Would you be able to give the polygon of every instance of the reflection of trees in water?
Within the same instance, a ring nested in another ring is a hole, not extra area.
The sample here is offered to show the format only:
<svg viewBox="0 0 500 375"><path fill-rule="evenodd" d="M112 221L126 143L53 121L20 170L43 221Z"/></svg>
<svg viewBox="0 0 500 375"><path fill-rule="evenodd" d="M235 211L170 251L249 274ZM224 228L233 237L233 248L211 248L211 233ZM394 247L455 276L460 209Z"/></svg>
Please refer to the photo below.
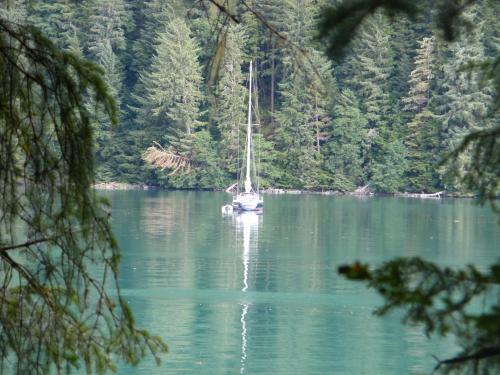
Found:
<svg viewBox="0 0 500 375"><path fill-rule="evenodd" d="M417 246L451 257L445 245L453 231L464 230L460 237L467 242L453 251L465 252L461 249L475 239L480 256L485 246L475 233L486 233L478 229L485 218L480 215L471 215L471 210L481 209L462 201L456 204L378 198L362 201L348 197L329 199L322 197L279 197L280 206L261 215L220 217L219 204L212 195L202 193L190 194L184 192L173 198L190 202L172 202L178 212L174 219L178 226L188 226L187 231L181 232L174 228L169 235L155 231L141 235L145 222L131 220L132 215L120 218L118 211L112 216L127 238L141 232L140 240L127 242L123 265L137 266L137 270L122 273L123 285L136 290L132 302L138 313L138 321L145 321L163 334L172 349L170 366L172 373L181 372L190 364L199 365L200 373L209 367L216 372L264 373L278 369L292 368L297 373L326 373L328 369L344 369L348 364L357 372L389 373L391 369L411 366L417 371L428 362L429 346L417 331L402 332L398 319L377 319L370 316L374 297L360 286L345 282L335 274L339 260L393 255L397 251L404 255ZM165 205L171 193L152 194L148 192L134 203L130 195L123 199L134 218ZM406 353L396 364L386 359L395 357L397 353ZM142 201L147 201L147 209L143 207ZM377 354L364 358L368 352Z"/></svg>
<svg viewBox="0 0 500 375"><path fill-rule="evenodd" d="M160 197L147 198L143 200L143 203L140 216L144 233L156 236L171 236L177 229L181 228L185 220L184 214L188 211L190 202L189 199L181 199L175 194L167 194L167 195Z"/></svg>

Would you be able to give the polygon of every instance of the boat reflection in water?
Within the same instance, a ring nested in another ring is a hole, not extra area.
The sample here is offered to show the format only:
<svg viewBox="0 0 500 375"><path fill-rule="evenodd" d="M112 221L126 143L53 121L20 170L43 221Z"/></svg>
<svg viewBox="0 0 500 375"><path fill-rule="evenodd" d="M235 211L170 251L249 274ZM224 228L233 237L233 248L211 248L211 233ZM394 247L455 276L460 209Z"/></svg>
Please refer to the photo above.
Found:
<svg viewBox="0 0 500 375"><path fill-rule="evenodd" d="M259 228L262 224L263 216L261 213L253 211L244 211L233 215L236 231L238 247L242 243L243 251L242 255L243 271L242 287L241 290L245 294L249 289L249 271L251 260L255 261L258 249L258 232ZM243 296L242 310L240 319L241 325L241 362L240 373L245 373L245 366L247 355L247 315L251 304L245 296Z"/></svg>

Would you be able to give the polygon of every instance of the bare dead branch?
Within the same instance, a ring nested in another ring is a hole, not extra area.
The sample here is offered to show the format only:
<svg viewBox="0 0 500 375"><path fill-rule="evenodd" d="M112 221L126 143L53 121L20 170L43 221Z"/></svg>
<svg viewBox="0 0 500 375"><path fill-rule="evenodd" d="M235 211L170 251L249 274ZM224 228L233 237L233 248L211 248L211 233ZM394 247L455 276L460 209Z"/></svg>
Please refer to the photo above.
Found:
<svg viewBox="0 0 500 375"><path fill-rule="evenodd" d="M221 12L225 14L234 22L238 24L240 23L240 21L238 17L230 12L229 9L222 4L214 0L207 0L219 9L220 11Z"/></svg>
<svg viewBox="0 0 500 375"><path fill-rule="evenodd" d="M191 161L188 157L182 156L166 150L162 147L156 143L156 145L148 148L142 155L142 159L154 166L162 170L167 169L171 169L174 171L171 173L176 173L177 171L186 169L190 167Z"/></svg>

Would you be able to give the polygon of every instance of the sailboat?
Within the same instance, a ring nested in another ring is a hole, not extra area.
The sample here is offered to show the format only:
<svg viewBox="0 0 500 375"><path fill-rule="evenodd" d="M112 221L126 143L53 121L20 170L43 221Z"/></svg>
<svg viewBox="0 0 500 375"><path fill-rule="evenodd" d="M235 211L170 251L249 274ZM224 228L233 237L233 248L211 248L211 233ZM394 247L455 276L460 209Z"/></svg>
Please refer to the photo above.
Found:
<svg viewBox="0 0 500 375"><path fill-rule="evenodd" d="M238 182L238 191L232 202L233 209L241 211L259 211L263 209L263 200L259 193L258 188L254 189L251 179L251 158L254 153L252 139L252 62L250 62L249 75L249 88L248 111L247 131L246 148L246 161L244 171L245 169L244 191L240 191Z"/></svg>

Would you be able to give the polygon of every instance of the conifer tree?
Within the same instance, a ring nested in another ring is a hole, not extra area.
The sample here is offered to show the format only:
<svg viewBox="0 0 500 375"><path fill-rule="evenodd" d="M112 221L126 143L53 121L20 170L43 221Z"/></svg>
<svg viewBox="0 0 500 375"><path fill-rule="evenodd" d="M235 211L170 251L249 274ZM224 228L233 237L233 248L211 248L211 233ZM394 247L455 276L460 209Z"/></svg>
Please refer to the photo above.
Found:
<svg viewBox="0 0 500 375"><path fill-rule="evenodd" d="M373 165L371 184L376 191L386 193L394 193L400 191L404 184L403 175L407 168L406 155L406 149L403 143L398 140L396 140L389 143L384 144L384 148L380 159Z"/></svg>
<svg viewBox="0 0 500 375"><path fill-rule="evenodd" d="M125 49L126 42L124 32L124 26L128 17L123 0L113 0L104 2L97 2L93 9L94 13L90 18L91 25L90 32L90 39L88 49L94 61L99 65L103 67L108 85L113 91L115 99L119 101L121 98L121 89L123 70L117 54Z"/></svg>
<svg viewBox="0 0 500 375"><path fill-rule="evenodd" d="M8 1L0 2L0 16L5 20L15 23L20 24L25 24L28 17L27 0L12 0Z"/></svg>
<svg viewBox="0 0 500 375"><path fill-rule="evenodd" d="M432 38L429 37L425 37L419 41L419 48L414 63L415 67L409 75L409 91L407 96L402 100L407 111L418 112L427 106L430 95L430 87L432 75L432 66L433 43Z"/></svg>
<svg viewBox="0 0 500 375"><path fill-rule="evenodd" d="M355 86L359 91L361 95L363 110L371 128L375 129L379 129L383 127L389 127L389 117L391 106L389 91L388 79L391 71L393 57L390 48L390 35L387 21L381 14L377 14L369 21L360 34L360 38L354 51L356 54L353 73L355 81Z"/></svg>
<svg viewBox="0 0 500 375"><path fill-rule="evenodd" d="M333 86L332 69L331 64L317 51L309 48L308 55L308 60L297 58L297 51L292 48L288 48L284 52L281 61L280 81L278 85L281 102L280 107L275 115L276 121L276 130L273 136L278 154L279 166L283 173L279 183L283 186L292 186L308 188L328 187L328 177L320 171L324 160L321 151L321 144L325 139L324 131L330 120L329 116L330 94ZM315 14L313 4L309 1L288 2L288 7L284 7L283 24L283 32L295 46L304 47L311 43Z"/></svg>
<svg viewBox="0 0 500 375"><path fill-rule="evenodd" d="M317 71L307 68L302 70L298 68L284 76L284 82L280 84L280 94L283 99L280 109L276 113L277 128L274 137L278 153L278 161L283 173L283 177L280 183L284 186L298 186L308 188L316 188L320 186L327 188L327 182L320 172L323 161L323 156L321 152L321 144L325 139L324 132L330 121L328 114L329 96L321 94L327 92L332 88L327 85L331 80L331 65L317 54L315 58ZM327 87L318 84L317 79L322 80ZM323 79L314 75L321 74Z"/></svg>
<svg viewBox="0 0 500 375"><path fill-rule="evenodd" d="M166 173L160 174L160 180L165 186L177 188L206 189L210 189L227 187L229 181L225 172L221 167L220 163L220 159L217 153L217 146L210 133L207 129L199 129L195 132L187 134L181 129L174 129L166 136L169 146L168 151L173 155L179 155L189 160L189 164L186 168L171 169Z"/></svg>
<svg viewBox="0 0 500 375"><path fill-rule="evenodd" d="M123 0L111 0L104 2L100 1L96 2L93 8L93 13L90 19L91 25L90 32L92 41L89 46L89 51L98 58L105 45L109 42L114 51L123 50L125 46L124 24L128 18Z"/></svg>
<svg viewBox="0 0 500 375"><path fill-rule="evenodd" d="M331 121L330 113L330 109L336 90L336 85L333 76L333 68L331 63L324 54L316 50L310 50L309 59L304 68L304 73L308 79L308 85L306 89L312 103L312 115L314 123L315 133L315 144L317 152L321 154L321 147L327 137L326 130Z"/></svg>
<svg viewBox="0 0 500 375"><path fill-rule="evenodd" d="M165 152L184 158L189 161L189 167L181 170L170 171L170 175L163 182L174 187L194 188L209 187L200 185L201 176L204 172L202 168L207 166L208 160L217 160L217 156L209 157L207 155L216 155L214 144L206 136L211 134L202 129L203 124L200 119L201 113L200 107L202 98L201 85L202 81L201 68L198 58L198 44L192 36L185 20L180 18L173 18L157 36L156 54L153 58L151 70L141 77L145 92L144 96L135 98L141 106L137 111L139 119L142 125L148 127L151 141L159 142L165 148ZM202 180L208 182L208 178ZM206 157L204 161L202 154Z"/></svg>
<svg viewBox="0 0 500 375"><path fill-rule="evenodd" d="M429 109L425 108L416 114L411 121L406 124L406 135L404 142L407 151L406 158L407 169L405 173L405 190L413 192L426 192L435 191L439 184L439 179L436 172L437 165L440 160L439 153L439 129L440 125L439 121L436 117Z"/></svg>
<svg viewBox="0 0 500 375"><path fill-rule="evenodd" d="M75 20L76 20L76 14L75 9L76 5L69 0L54 0L50 1L38 2L30 7L30 21L37 27L48 37L57 44L60 48L71 51L78 54L82 53L80 46Z"/></svg>
<svg viewBox="0 0 500 375"><path fill-rule="evenodd" d="M249 30L257 29L259 32L250 44L258 46L258 56L253 56L257 53L252 51L252 58L256 57L260 63L259 68L260 82L260 96L262 99L263 107L269 109L269 125L272 130L275 126L275 113L278 103L278 83L280 72L281 58L284 53L283 48L285 43L280 37L260 23L251 13L245 20L249 25ZM283 33L289 29L290 25L283 16L284 12L288 13L291 6L291 2L285 2L277 0L264 0L262 1L253 1L249 3L260 15L265 15L267 23L278 33Z"/></svg>
<svg viewBox="0 0 500 375"><path fill-rule="evenodd" d="M430 98L431 82L433 75L433 39L425 36L419 43L419 47L415 60L415 66L410 74L408 95L402 100L406 111L413 114L413 118L406 124L404 143L407 149L408 168L405 175L407 190L419 192L433 190L437 183L435 171L437 163L439 131L439 123L428 107Z"/></svg>
<svg viewBox="0 0 500 375"><path fill-rule="evenodd" d="M156 46L156 41L158 33L171 19L186 16L182 10L181 0L148 0L143 3L141 7L137 10L140 14L138 16L140 23L136 24L137 34L136 38L132 44L133 62L131 67L135 74L143 73L150 65L155 54ZM139 84L139 90L142 88ZM136 83L140 84L140 81Z"/></svg>
<svg viewBox="0 0 500 375"><path fill-rule="evenodd" d="M125 6L124 0L112 0L110 1L96 1L90 8L91 12L88 16L89 31L85 41L90 58L103 69L105 79L108 89L115 99L119 110L122 106L123 94L124 66L121 60L126 47L125 29L129 19L129 15ZM120 172L116 170L116 158L120 157L121 152L118 147L117 134L105 117L99 116L95 125L97 159L98 161L97 176L99 180L110 181ZM120 110L120 115L124 114Z"/></svg>
<svg viewBox="0 0 500 375"><path fill-rule="evenodd" d="M100 181L112 181L119 172L116 167L116 159L122 156L118 141L116 128L103 116L98 116L95 125L96 156L98 164L96 171L96 178ZM120 102L120 90L122 86L122 79L123 79L121 67L117 56L112 49L111 43L109 40L104 44L103 49L100 53L100 65L104 67L106 81L110 95L117 100L118 105Z"/></svg>
<svg viewBox="0 0 500 375"><path fill-rule="evenodd" d="M389 24L386 18L380 13L376 13L363 27L360 31L360 35L354 46L352 51L355 55L350 62L351 67L347 72L351 77L352 82L350 86L355 90L360 100L361 109L368 122L368 147L365 167L369 178L377 171L378 175L385 168L384 162L392 158L392 147L391 143L396 136L394 124L396 119L394 115L394 110L397 106L390 94L389 78L393 67L393 55L390 48L390 39ZM382 184L375 184L374 186L382 187ZM390 186L395 186L393 181Z"/></svg>
<svg viewBox="0 0 500 375"><path fill-rule="evenodd" d="M145 96L137 99L142 106L139 111L140 121L146 124L158 124L162 129L160 134L156 133L156 140L167 131L169 127L175 127L182 130L187 134L191 134L199 124L202 79L200 65L197 59L198 48L195 40L191 37L189 28L183 19L177 18L169 22L157 37L156 53L152 61L151 70L141 77L145 90Z"/></svg>
<svg viewBox="0 0 500 375"><path fill-rule="evenodd" d="M279 152L278 163L283 174L279 182L283 186L287 187L291 186L305 188L311 188L315 186L319 171L319 167L320 163L315 145L315 132L312 114L313 106L303 89L306 84L303 76L299 73L288 76L289 81L280 93L283 98L280 110L276 114L276 119L278 126L274 136L276 144L277 150Z"/></svg>
<svg viewBox="0 0 500 375"><path fill-rule="evenodd" d="M243 145L244 137L243 129L246 122L245 114L246 114L247 91L244 85L244 78L241 69L241 64L243 60L242 52L239 46L245 43L245 37L244 32L241 27L235 26L228 30L224 60L222 64L219 86L220 93L218 98L217 113L214 119L217 127L219 143L219 153L221 162L223 169L235 176L238 166L239 152Z"/></svg>
<svg viewBox="0 0 500 375"><path fill-rule="evenodd" d="M431 34L431 31L428 22L425 22L425 18L412 22L406 18L398 16L390 19L390 23L388 31L390 32L390 42L389 47L392 52L392 66L388 82L389 86L389 93L392 101L392 105L396 105L394 116L405 115L396 112L403 109L404 105L399 98L405 97L410 89L410 84L408 78L415 66L415 58L419 48L418 42L424 37Z"/></svg>
<svg viewBox="0 0 500 375"><path fill-rule="evenodd" d="M480 37L484 47L484 53L487 58L498 58L500 50L500 29L498 26L498 14L500 7L498 3L494 1L489 0L477 2L476 8L477 6L478 17L481 21L481 33Z"/></svg>
<svg viewBox="0 0 500 375"><path fill-rule="evenodd" d="M491 88L480 86L478 72L468 72L465 66L472 61L481 61L485 58L484 47L481 41L481 31L483 24L477 20L477 10L473 9L465 15L471 21L476 23L475 29L462 37L459 41L451 45L449 52L449 57L443 67L443 82L444 94L440 99L442 104L439 109L442 120L442 144L445 153L451 152L458 146L467 133L473 130L492 127L497 118L487 118L488 111L492 101ZM465 151L455 162L444 167L441 172L447 188L460 190L464 189L460 181L466 166L470 161L470 155Z"/></svg>
<svg viewBox="0 0 500 375"><path fill-rule="evenodd" d="M367 144L367 120L360 109L359 101L352 90L345 89L339 97L334 107L333 118L329 131L330 137L327 144L328 148L328 157L326 165L330 172L335 175L335 189L351 191L357 186L364 184L366 181L366 177L363 168Z"/></svg>

